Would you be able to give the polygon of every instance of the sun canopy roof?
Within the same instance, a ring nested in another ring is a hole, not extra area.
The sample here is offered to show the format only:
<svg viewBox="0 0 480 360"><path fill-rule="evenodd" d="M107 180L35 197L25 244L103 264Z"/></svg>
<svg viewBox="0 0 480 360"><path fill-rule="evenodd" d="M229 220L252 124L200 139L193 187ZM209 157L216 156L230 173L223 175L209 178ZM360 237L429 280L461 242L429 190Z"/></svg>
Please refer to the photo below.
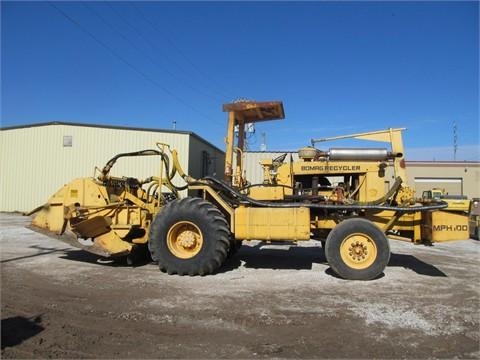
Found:
<svg viewBox="0 0 480 360"><path fill-rule="evenodd" d="M239 120L243 120L244 123L251 123L271 120L282 119L286 116L284 114L283 103L280 101L271 101L265 102L248 101L244 102L240 102L225 104L223 106L223 112L235 112L236 118Z"/></svg>

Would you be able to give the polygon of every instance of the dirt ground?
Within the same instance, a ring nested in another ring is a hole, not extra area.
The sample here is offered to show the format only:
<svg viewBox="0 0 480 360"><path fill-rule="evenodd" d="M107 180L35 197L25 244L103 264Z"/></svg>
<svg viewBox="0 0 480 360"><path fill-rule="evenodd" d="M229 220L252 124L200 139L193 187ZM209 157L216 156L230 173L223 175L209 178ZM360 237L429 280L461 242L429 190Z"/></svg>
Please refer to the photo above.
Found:
<svg viewBox="0 0 480 360"><path fill-rule="evenodd" d="M1 358L337 358L480 358L480 266L480 242L473 240L461 241L427 247L392 241L392 257L384 275L372 282L348 281L337 278L326 263L323 251L318 243L308 242L299 246L252 244L243 246L218 274L204 277L169 276L160 272L154 264L144 264L134 267L106 261L99 261L98 257L26 228L30 218L12 214L0 214L1 286Z"/></svg>

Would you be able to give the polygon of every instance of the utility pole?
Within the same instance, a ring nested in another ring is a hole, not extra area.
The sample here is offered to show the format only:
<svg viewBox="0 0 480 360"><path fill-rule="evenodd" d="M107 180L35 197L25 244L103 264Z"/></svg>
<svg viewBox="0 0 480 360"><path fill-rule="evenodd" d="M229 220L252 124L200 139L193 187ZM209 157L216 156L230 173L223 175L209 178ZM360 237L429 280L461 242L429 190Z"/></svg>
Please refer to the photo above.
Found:
<svg viewBox="0 0 480 360"><path fill-rule="evenodd" d="M176 130L176 120L173 120L172 122L172 126L173 130Z"/></svg>
<svg viewBox="0 0 480 360"><path fill-rule="evenodd" d="M457 126L456 122L454 122L453 129L453 160L456 161L456 155L458 146L457 143Z"/></svg>
<svg viewBox="0 0 480 360"><path fill-rule="evenodd" d="M260 146L260 151L265 152L267 150L266 137L266 133L264 132L262 132L262 142Z"/></svg>

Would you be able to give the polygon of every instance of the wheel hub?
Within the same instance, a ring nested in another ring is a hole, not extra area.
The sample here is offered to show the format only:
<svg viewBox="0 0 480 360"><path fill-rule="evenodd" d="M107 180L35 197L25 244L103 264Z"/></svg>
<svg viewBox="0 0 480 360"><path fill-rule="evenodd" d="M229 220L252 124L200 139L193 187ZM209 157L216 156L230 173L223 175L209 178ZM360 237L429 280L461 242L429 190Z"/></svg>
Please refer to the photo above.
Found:
<svg viewBox="0 0 480 360"><path fill-rule="evenodd" d="M352 268L359 270L365 269L373 264L377 256L377 248L373 239L365 234L359 233L355 233L344 239L340 247L340 255L345 264Z"/></svg>
<svg viewBox="0 0 480 360"><path fill-rule="evenodd" d="M167 246L171 253L178 258L185 259L189 259L197 255L201 250L203 243L203 236L199 227L192 222L184 221L179 221L171 227L167 235Z"/></svg>
<svg viewBox="0 0 480 360"><path fill-rule="evenodd" d="M368 250L366 245L363 244L358 241L356 241L356 242L352 244L348 250L349 250L349 254L355 262L356 261L360 261L364 259L365 259L368 254Z"/></svg>
<svg viewBox="0 0 480 360"><path fill-rule="evenodd" d="M186 249L190 249L194 247L197 243L195 235L192 231L186 230L188 231L183 231L178 237L178 244L182 247Z"/></svg>

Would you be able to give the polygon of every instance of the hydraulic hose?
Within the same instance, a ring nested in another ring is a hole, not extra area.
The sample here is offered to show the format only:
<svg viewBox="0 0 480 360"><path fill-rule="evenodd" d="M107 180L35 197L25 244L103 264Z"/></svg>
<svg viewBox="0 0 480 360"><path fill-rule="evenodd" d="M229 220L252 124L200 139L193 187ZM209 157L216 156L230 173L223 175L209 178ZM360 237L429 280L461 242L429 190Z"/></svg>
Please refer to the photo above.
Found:
<svg viewBox="0 0 480 360"><path fill-rule="evenodd" d="M147 150L143 150L134 152L124 153L119 154L110 159L104 167L101 172L101 176L100 180L104 180L117 160L122 157L133 156L144 156L161 155L161 152L157 150L149 149Z"/></svg>
<svg viewBox="0 0 480 360"><path fill-rule="evenodd" d="M100 180L104 180L107 176L111 169L118 159L122 157L139 156L145 156L160 155L161 159L165 166L166 180L169 187L177 191L181 191L186 189L188 185L180 186L175 185L171 182L177 172L177 168L176 164L179 162L174 160L174 165L172 168L170 165L170 160L168 156L162 151L151 149L119 154L110 159L101 171ZM183 177L184 174L179 174Z"/></svg>
<svg viewBox="0 0 480 360"><path fill-rule="evenodd" d="M446 208L449 204L441 201L435 204L430 205L412 206L411 207L401 206L403 207L395 206L368 204L352 204L344 205L336 204L290 203L270 202L255 200L239 192L238 191L222 181L210 176L202 179L213 183L223 190L228 192L233 195L241 201L258 207L281 208L295 208L304 207L312 209L333 210L363 210L388 211L407 212L428 211Z"/></svg>

